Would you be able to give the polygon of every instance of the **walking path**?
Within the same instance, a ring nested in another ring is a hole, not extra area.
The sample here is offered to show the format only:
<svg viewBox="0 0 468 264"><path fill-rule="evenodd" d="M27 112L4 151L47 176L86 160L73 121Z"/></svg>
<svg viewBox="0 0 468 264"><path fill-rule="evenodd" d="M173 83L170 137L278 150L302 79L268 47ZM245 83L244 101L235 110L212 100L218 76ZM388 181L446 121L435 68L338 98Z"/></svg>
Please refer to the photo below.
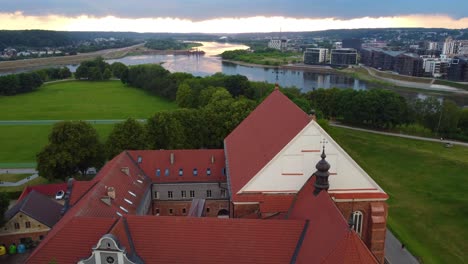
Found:
<svg viewBox="0 0 468 264"><path fill-rule="evenodd" d="M387 263L392 264L419 264L418 260L408 251L404 248L403 248L401 243L392 233L388 228L386 233L385 248L385 258Z"/></svg>
<svg viewBox="0 0 468 264"><path fill-rule="evenodd" d="M406 138L419 140L435 142L442 143L449 143L454 145L458 145L468 147L468 143L460 142L459 141L445 140L441 141L440 139L436 139L423 137L409 135L401 134L386 132L372 130L353 127L330 122L331 126L344 128L361 131L377 134L392 136Z"/></svg>
<svg viewBox="0 0 468 264"><path fill-rule="evenodd" d="M38 172L34 169L26 168L22 168L20 169L0 169L0 174L31 174L31 176L26 177L23 179L17 182L4 182L0 180L0 187L7 187L20 186L38 177Z"/></svg>
<svg viewBox="0 0 468 264"><path fill-rule="evenodd" d="M422 83L406 81L398 80L390 78L388 78L376 75L375 72L367 67L363 66L372 77L391 83L398 86L413 88L429 90L436 91L451 92L468 94L468 91L466 91L456 88L444 85L433 84L433 80L431 83Z"/></svg>

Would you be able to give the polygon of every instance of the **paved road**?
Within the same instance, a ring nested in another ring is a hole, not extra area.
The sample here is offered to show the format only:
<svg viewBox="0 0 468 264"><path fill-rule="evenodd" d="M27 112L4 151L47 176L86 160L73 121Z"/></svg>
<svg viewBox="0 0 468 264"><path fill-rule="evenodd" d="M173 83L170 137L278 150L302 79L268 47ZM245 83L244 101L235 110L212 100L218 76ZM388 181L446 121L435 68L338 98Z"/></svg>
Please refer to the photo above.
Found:
<svg viewBox="0 0 468 264"><path fill-rule="evenodd" d="M10 169L6 168L4 169L0 169L0 174L33 174L38 173L35 169L29 168L12 168Z"/></svg>
<svg viewBox="0 0 468 264"><path fill-rule="evenodd" d="M30 176L23 179L17 182L4 182L0 181L0 187L10 187L19 186L23 185L29 181L33 180L38 177L39 177L37 173L35 173Z"/></svg>
<svg viewBox="0 0 468 264"><path fill-rule="evenodd" d="M363 66L361 67L365 68L372 77L391 83L398 86L413 88L429 90L436 91L452 92L459 93L468 94L468 91L466 91L456 88L444 85L441 85L429 83L421 83L406 81L398 80L384 77L376 75L373 71L375 69L370 69L367 67Z"/></svg>
<svg viewBox="0 0 468 264"><path fill-rule="evenodd" d="M416 136L401 134L386 132L377 131L373 130L359 128L342 125L334 123L330 123L331 126L339 127L356 130L361 131L378 134L392 136L406 138L419 140L435 142L441 143L441 140L439 139L428 138ZM457 141L447 140L443 140L443 143L450 143L454 145L458 145L468 147L468 143L461 142Z"/></svg>
<svg viewBox="0 0 468 264"><path fill-rule="evenodd" d="M409 252L404 248L402 248L401 242L393 235L391 231L387 229L386 235L385 246L385 258L389 264L419 264L418 260Z"/></svg>
<svg viewBox="0 0 468 264"><path fill-rule="evenodd" d="M0 120L0 126L5 125L48 125L63 121L68 121L66 120ZM125 119L109 119L107 120L82 120L93 124L111 124L120 123L125 121ZM146 122L146 119L136 119L141 122Z"/></svg>

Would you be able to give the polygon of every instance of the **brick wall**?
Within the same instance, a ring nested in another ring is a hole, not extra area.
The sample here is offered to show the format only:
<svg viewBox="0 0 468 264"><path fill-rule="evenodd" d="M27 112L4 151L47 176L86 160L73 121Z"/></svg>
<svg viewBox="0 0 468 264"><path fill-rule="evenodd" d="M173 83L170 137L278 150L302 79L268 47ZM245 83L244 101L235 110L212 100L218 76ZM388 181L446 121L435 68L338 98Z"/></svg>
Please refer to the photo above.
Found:
<svg viewBox="0 0 468 264"><path fill-rule="evenodd" d="M230 215L234 218L254 218L255 214L260 214L259 211L259 204L234 204L233 207L233 213ZM261 215L258 215L258 219L260 216Z"/></svg>
<svg viewBox="0 0 468 264"><path fill-rule="evenodd" d="M380 263L384 263L384 250L385 244L386 222L388 211L388 207L386 203L381 201L375 202L365 201L367 202L336 202L337 206L347 221L353 211L359 211L363 213L362 235L361 236L362 239Z"/></svg>
<svg viewBox="0 0 468 264"><path fill-rule="evenodd" d="M154 200L153 203L151 214L156 215L159 209L159 216L186 216L190 209L191 205L191 201L158 201ZM229 200L205 200L204 216L209 217L217 217L219 211L223 209L229 211ZM172 208L172 214L170 213Z"/></svg>

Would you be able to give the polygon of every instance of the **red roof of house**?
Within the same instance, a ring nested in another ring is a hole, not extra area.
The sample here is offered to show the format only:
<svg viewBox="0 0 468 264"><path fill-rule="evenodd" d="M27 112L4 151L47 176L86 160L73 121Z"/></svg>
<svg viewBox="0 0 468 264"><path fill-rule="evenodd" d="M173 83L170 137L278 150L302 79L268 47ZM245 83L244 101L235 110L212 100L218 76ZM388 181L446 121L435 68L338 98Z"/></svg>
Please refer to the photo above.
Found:
<svg viewBox="0 0 468 264"><path fill-rule="evenodd" d="M274 90L226 139L225 144L226 155L228 159L228 170L231 192L233 200L236 201L237 197L236 193L246 184L296 136L310 121L310 117L278 90Z"/></svg>
<svg viewBox="0 0 468 264"><path fill-rule="evenodd" d="M127 152L122 152L103 167L93 180L95 184L80 200L75 206L80 210L74 215L87 216L116 217L118 211L121 215L130 214L137 214L138 207L143 199L145 193L149 188L151 184L151 180L147 177L143 173ZM113 187L115 191L115 199L112 199L110 206L100 200L107 195L107 191L109 187ZM124 171L128 169L129 175Z"/></svg>
<svg viewBox="0 0 468 264"><path fill-rule="evenodd" d="M337 264L372 263L378 263L374 256L370 253L368 249L362 240L358 237L357 233L353 231L349 231L342 240L337 246L325 259L322 263L331 264Z"/></svg>
<svg viewBox="0 0 468 264"><path fill-rule="evenodd" d="M73 181L71 193L69 200L70 207L71 206L72 206L82 198L84 194L90 190L97 182L98 181L94 181L90 180L92 181Z"/></svg>
<svg viewBox="0 0 468 264"><path fill-rule="evenodd" d="M288 211L291 206L293 201L296 196L291 194L285 195L278 194L276 195L263 195L263 199L260 203L260 212L263 213L269 213L288 212Z"/></svg>
<svg viewBox="0 0 468 264"><path fill-rule="evenodd" d="M67 189L67 184L65 183L57 183L55 184L45 184L41 185L29 186L25 187L23 191L18 199L18 201L22 200L25 197L33 190L44 195L51 197L51 196L55 196L57 192L61 190L66 191Z"/></svg>
<svg viewBox="0 0 468 264"><path fill-rule="evenodd" d="M201 149L199 150L148 150L128 151L135 161L142 160L139 164L140 168L151 178L154 183L199 182L226 182L226 177L224 173L225 163L224 149ZM170 176L166 176L166 170L167 168ZM171 154L173 158L173 162L171 165ZM182 168L182 177L179 173ZM193 174L196 168L196 176Z"/></svg>
<svg viewBox="0 0 468 264"><path fill-rule="evenodd" d="M135 250L145 263L268 263L290 263L304 227L305 221L283 220L260 220L178 217L132 216L126 216L131 236L135 245Z"/></svg>
<svg viewBox="0 0 468 264"><path fill-rule="evenodd" d="M89 257L92 249L103 235L109 232L109 230L116 219L111 218L93 217L73 217L67 224L54 227L54 233L49 233L46 237L33 252L28 258L27 263L36 263L40 264L49 263L76 263L81 259Z"/></svg>
<svg viewBox="0 0 468 264"><path fill-rule="evenodd" d="M33 252L28 259L27 263L43 263L42 258L36 256L42 254L48 254L49 251L54 251L53 247L43 248L53 240L57 239L58 243L66 244L70 240L73 246L76 242L58 235L62 233L62 229L68 230L69 226L74 224L76 220L75 216L92 217L94 218L99 217L108 221L114 222L118 217L117 212L123 215L127 214L120 207L125 208L129 214L137 214L137 207L142 201L145 193L149 188L151 183L150 179L144 176L142 171L136 165L136 164L126 152L122 152L103 167L93 180L94 184L92 188L87 192L66 213L47 235L45 238ZM110 206L101 201L101 198L107 195L107 187L114 187L116 196L111 202ZM92 246L96 244L100 238L104 233L100 234L97 239L86 232L79 236L77 232L77 240L81 241L81 235L85 240L88 235L89 242ZM121 170L128 167L129 176ZM72 263L69 261L56 261L59 263ZM132 201L132 205L125 201L125 199ZM86 229L86 224L81 228ZM61 253L64 257L67 253ZM88 246L88 253L91 246ZM136 195L131 195L129 191ZM93 227L93 224L87 224Z"/></svg>
<svg viewBox="0 0 468 264"><path fill-rule="evenodd" d="M317 196L313 196L315 177L311 177L297 195L288 215L288 219L293 219L310 220L309 224L297 258L297 263L378 263L369 250L360 239L356 241L353 234L349 234L354 232L348 226L347 222L326 191L322 191ZM329 257L335 254L339 252L339 256ZM351 253L350 249L356 251ZM311 260L316 260L316 262L311 262Z"/></svg>

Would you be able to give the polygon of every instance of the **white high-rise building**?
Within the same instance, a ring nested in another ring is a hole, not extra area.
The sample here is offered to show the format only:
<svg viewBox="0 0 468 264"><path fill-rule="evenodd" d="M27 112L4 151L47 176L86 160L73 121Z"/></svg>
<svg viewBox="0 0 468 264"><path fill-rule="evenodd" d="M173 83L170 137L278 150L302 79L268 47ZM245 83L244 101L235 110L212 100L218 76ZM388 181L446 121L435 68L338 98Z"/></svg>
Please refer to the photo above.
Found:
<svg viewBox="0 0 468 264"><path fill-rule="evenodd" d="M328 49L322 48L307 48L305 52L304 53L304 63L307 64L321 64L326 63L328 55Z"/></svg>
<svg viewBox="0 0 468 264"><path fill-rule="evenodd" d="M445 40L442 52L442 54L447 55L453 55L457 54L458 50L458 42L452 39L452 37L449 37Z"/></svg>

